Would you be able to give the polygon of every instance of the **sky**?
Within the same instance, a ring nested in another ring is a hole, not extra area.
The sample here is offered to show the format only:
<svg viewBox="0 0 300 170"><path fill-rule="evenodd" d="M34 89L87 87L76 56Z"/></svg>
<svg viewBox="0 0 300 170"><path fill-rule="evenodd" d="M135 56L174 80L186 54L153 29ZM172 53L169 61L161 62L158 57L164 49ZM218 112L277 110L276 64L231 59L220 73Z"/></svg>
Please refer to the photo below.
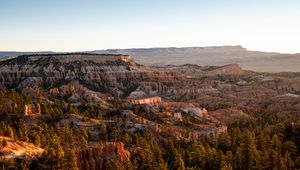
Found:
<svg viewBox="0 0 300 170"><path fill-rule="evenodd" d="M286 53L300 53L300 0L295 0L0 0L0 51L84 51L105 49L128 48L173 47L240 45L250 50L279 52Z"/></svg>

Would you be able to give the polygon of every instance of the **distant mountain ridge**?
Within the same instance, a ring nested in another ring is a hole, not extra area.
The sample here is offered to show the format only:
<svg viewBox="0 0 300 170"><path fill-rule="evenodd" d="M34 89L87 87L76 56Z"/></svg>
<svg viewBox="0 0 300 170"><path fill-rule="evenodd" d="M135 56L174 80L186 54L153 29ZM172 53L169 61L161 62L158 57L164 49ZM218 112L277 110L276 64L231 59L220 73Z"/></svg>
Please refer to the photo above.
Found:
<svg viewBox="0 0 300 170"><path fill-rule="evenodd" d="M54 53L56 52L50 51L46 51L30 52L26 52L10 51L0 51L0 57L9 57L23 55L39 54L49 54Z"/></svg>
<svg viewBox="0 0 300 170"><path fill-rule="evenodd" d="M238 64L244 69L262 72L300 72L300 66L299 68L300 58L300 54L283 54L274 52L270 52L250 51L243 47L239 45L235 46L221 46L199 47L187 47L177 48L173 47L167 48L143 48L123 49L119 49L97 50L92 52L97 53L119 53L134 56L137 62L142 64L149 65L172 65L195 64L203 66L208 65L214 65L218 66L222 65L233 64L233 63Z"/></svg>
<svg viewBox="0 0 300 170"><path fill-rule="evenodd" d="M120 49L112 49L89 51L85 51L90 53L103 54L105 53L110 54L121 54L133 56L137 62L146 65L155 65L157 66L170 65L195 64L203 66L208 65L215 65L217 66L229 64L238 64L244 69L245 69L263 72L300 72L300 67L298 66L300 62L300 54L285 54L270 52L250 51L243 47L239 45L235 46L220 46L198 47L184 47L176 48L178 47L160 48L142 48ZM39 52L11 52L0 52L0 57L8 57L26 54L56 53L51 51Z"/></svg>

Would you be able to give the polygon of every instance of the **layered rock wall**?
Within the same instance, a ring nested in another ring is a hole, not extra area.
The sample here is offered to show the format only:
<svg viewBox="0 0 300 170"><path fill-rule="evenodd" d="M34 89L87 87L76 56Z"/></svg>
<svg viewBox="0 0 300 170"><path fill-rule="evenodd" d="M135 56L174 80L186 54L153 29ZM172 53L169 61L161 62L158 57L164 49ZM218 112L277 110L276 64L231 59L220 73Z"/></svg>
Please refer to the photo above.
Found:
<svg viewBox="0 0 300 170"><path fill-rule="evenodd" d="M130 159L130 152L126 150L125 151L124 144L120 142L110 142L108 143L107 143L102 147L96 144L90 145L87 149L79 151L78 156L78 168L81 170L99 170L106 169L105 164L106 161L112 159L119 161L120 164L123 165Z"/></svg>
<svg viewBox="0 0 300 170"><path fill-rule="evenodd" d="M74 81L78 81L87 87L96 91L108 93L117 96L123 96L128 94L130 89L134 88L145 82L170 82L183 81L184 77L175 72L155 71L143 66L133 63L130 56L119 55L115 56L106 55L102 56L86 55L59 55L34 56L23 56L7 60L0 62L0 84L9 87L17 87L21 89L28 87L37 87L56 88ZM52 90L51 93L57 94L57 91Z"/></svg>

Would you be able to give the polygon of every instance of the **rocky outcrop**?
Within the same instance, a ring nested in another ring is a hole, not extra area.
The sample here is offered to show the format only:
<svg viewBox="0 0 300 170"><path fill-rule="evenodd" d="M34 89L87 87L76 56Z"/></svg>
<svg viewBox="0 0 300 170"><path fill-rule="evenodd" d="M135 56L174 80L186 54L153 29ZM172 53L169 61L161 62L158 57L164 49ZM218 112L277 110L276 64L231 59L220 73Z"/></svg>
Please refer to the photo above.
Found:
<svg viewBox="0 0 300 170"><path fill-rule="evenodd" d="M2 136L0 136L0 140L3 141L3 139L6 143L6 145L2 148L0 150L0 163L3 161L7 162L18 158L32 160L30 159L35 159L36 157L40 157L44 151L45 150L39 147L38 147L31 143L19 141L14 140L14 139Z"/></svg>
<svg viewBox="0 0 300 170"><path fill-rule="evenodd" d="M175 112L174 115L173 115L176 120L181 121L183 120L182 116L180 112Z"/></svg>
<svg viewBox="0 0 300 170"><path fill-rule="evenodd" d="M89 147L87 149L79 151L78 156L78 168L81 170L102 170L103 168L103 159L101 156L101 149L99 145L93 144L94 145L89 145Z"/></svg>
<svg viewBox="0 0 300 170"><path fill-rule="evenodd" d="M125 162L126 161L130 159L130 152L126 150L125 151L124 144L120 142L110 142L109 144L108 142L102 150L102 157L107 160L109 159L113 159L117 160L121 163L124 164Z"/></svg>
<svg viewBox="0 0 300 170"><path fill-rule="evenodd" d="M41 114L41 108L40 104L36 103L38 104L28 104L24 106L24 114L25 116L29 116L39 114Z"/></svg>
<svg viewBox="0 0 300 170"><path fill-rule="evenodd" d="M53 88L51 89L50 90L50 94L53 95L58 95L60 92L58 88Z"/></svg>
<svg viewBox="0 0 300 170"><path fill-rule="evenodd" d="M244 73L246 71L242 70L242 69L239 65L235 64L229 64L231 65L220 66L222 67L211 68L200 73L201 76L208 76L225 75L240 75Z"/></svg>
<svg viewBox="0 0 300 170"><path fill-rule="evenodd" d="M97 144L90 144L88 148L79 152L78 157L78 168L81 170L100 170L105 169L105 162L108 160L113 159L119 161L120 165L124 165L126 161L130 160L130 152L128 151L124 148L124 144L120 142L110 142L108 143L107 143L102 147Z"/></svg>
<svg viewBox="0 0 300 170"><path fill-rule="evenodd" d="M206 109L204 107L203 109L199 108L186 108L182 110L185 111L183 112L190 114L192 116L196 116L200 118L206 116L208 113Z"/></svg>
<svg viewBox="0 0 300 170"><path fill-rule="evenodd" d="M133 100L133 103L138 104L160 104L162 101L161 97L157 96L153 96L155 97L144 98L138 99Z"/></svg>

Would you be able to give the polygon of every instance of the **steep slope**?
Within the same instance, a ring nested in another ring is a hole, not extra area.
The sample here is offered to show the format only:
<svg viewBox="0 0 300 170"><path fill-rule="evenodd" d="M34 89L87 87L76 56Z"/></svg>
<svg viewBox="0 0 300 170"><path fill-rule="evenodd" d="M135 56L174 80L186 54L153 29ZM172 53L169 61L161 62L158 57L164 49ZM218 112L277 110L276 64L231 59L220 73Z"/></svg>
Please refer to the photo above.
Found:
<svg viewBox="0 0 300 170"><path fill-rule="evenodd" d="M91 54L74 54L33 55L21 56L0 62L0 85L7 87L16 87L23 90L26 87L43 87L49 89L54 87L58 87L69 84L70 82L77 81L90 89L110 95L122 96L127 95L129 89L133 89L139 86L140 83L144 81L178 81L184 78L175 72L155 71L151 70L148 68L137 64L132 61L131 60L130 56L118 55L109 55L101 54L103 55Z"/></svg>
<svg viewBox="0 0 300 170"><path fill-rule="evenodd" d="M5 141L7 143L0 150L0 164L2 160L3 161L7 161L12 160L18 158L24 158L33 159L42 155L44 149L41 148L34 145L35 144L19 141L17 141L8 137L0 136L0 140L1 142Z"/></svg>

